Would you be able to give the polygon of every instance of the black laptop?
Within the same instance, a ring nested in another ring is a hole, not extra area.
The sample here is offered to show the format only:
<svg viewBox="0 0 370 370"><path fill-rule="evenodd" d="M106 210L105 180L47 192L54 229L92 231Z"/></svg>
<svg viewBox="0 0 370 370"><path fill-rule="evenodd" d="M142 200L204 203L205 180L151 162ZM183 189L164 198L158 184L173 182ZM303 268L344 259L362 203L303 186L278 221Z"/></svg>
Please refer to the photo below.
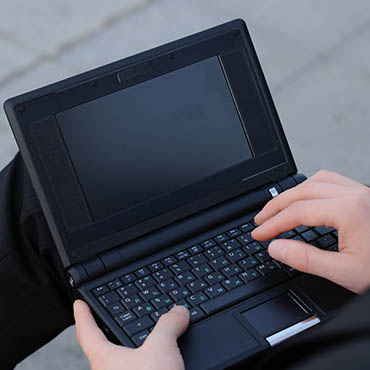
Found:
<svg viewBox="0 0 370 370"><path fill-rule="evenodd" d="M4 107L49 225L65 269L67 279L75 295L88 302L105 333L112 341L135 348L143 343L160 316L176 304L187 305L191 315L191 326L179 341L188 370L224 369L253 360L265 350L298 333L330 318L351 295L348 291L324 280L300 273L271 259L267 251L269 242L256 242L251 236L255 214L273 197L305 180L303 175L298 174L246 26L242 20L236 20L16 97L5 102ZM305 241L337 253L337 231L324 226L310 228L302 226L278 236Z"/></svg>

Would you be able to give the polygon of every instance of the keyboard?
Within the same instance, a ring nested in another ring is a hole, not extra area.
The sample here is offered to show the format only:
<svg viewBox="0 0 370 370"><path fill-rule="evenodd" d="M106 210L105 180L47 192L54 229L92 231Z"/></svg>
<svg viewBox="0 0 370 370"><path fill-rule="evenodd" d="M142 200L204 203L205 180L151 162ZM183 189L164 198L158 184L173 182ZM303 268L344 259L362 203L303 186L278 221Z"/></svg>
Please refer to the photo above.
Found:
<svg viewBox="0 0 370 370"><path fill-rule="evenodd" d="M166 313L175 305L185 305L189 310L192 324L230 306L299 275L299 272L274 260L269 256L267 248L271 240L259 242L252 238L251 231L257 226L252 219L207 239L195 245L191 245L139 269L134 270L104 284L92 288L92 293L104 308L118 324L136 346L141 346L162 314ZM303 241L327 250L338 251L337 230L324 226L312 228L301 226L282 234L278 238L288 238Z"/></svg>

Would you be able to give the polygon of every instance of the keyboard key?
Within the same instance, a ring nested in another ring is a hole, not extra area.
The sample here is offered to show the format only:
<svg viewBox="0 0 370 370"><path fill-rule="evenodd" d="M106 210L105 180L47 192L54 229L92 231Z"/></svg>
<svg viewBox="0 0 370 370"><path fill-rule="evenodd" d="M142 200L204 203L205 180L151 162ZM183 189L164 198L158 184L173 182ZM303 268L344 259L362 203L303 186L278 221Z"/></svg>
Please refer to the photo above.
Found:
<svg viewBox="0 0 370 370"><path fill-rule="evenodd" d="M192 247L187 250L193 255L200 253L200 252L204 250L203 249L200 245L196 245Z"/></svg>
<svg viewBox="0 0 370 370"><path fill-rule="evenodd" d="M226 266L230 264L230 263L226 257L220 256L222 257L218 257L218 258L211 261L210 262L210 266L212 266L215 270L219 270Z"/></svg>
<svg viewBox="0 0 370 370"><path fill-rule="evenodd" d="M272 240L260 241L259 242L266 250L269 246L269 244L275 239L270 239Z"/></svg>
<svg viewBox="0 0 370 370"><path fill-rule="evenodd" d="M173 277L173 275L171 271L169 269L165 268L166 269L163 269L154 273L152 276L159 282L165 281Z"/></svg>
<svg viewBox="0 0 370 370"><path fill-rule="evenodd" d="M174 290L169 293L170 297L176 302L180 300L185 298L191 294L189 290L190 289L188 289L184 287L180 287Z"/></svg>
<svg viewBox="0 0 370 370"><path fill-rule="evenodd" d="M282 272L278 270L270 274L265 278L256 280L248 283L219 296L213 299L203 303L199 306L205 311L206 314L210 314L245 299L262 291L272 287L281 283L288 279L287 275Z"/></svg>
<svg viewBox="0 0 370 370"><path fill-rule="evenodd" d="M298 233L302 233L310 229L306 226L299 226L295 228L295 231Z"/></svg>
<svg viewBox="0 0 370 370"><path fill-rule="evenodd" d="M251 223L246 223L244 224L239 227L240 229L243 233L247 233L253 230L256 227Z"/></svg>
<svg viewBox="0 0 370 370"><path fill-rule="evenodd" d="M208 264L203 264L205 265L198 266L192 270L193 274L199 279L206 275L207 275L214 271L213 270Z"/></svg>
<svg viewBox="0 0 370 370"><path fill-rule="evenodd" d="M275 261L269 260L270 261L266 261L264 264L268 269L270 272L273 271L277 270L279 267L280 266L279 263L275 263Z"/></svg>
<svg viewBox="0 0 370 370"><path fill-rule="evenodd" d="M332 236L329 234L324 236L323 236L318 239L317 242L318 243L320 247L325 248L329 247L331 245L336 243L336 239Z"/></svg>
<svg viewBox="0 0 370 370"><path fill-rule="evenodd" d="M186 251L181 251L177 253L176 256L179 261L184 260L190 257L191 256L190 252Z"/></svg>
<svg viewBox="0 0 370 370"><path fill-rule="evenodd" d="M202 292L198 292L188 297L187 300L193 307L200 305L202 303L206 302L208 299L207 295L206 295Z"/></svg>
<svg viewBox="0 0 370 370"><path fill-rule="evenodd" d="M117 279L113 281L112 281L107 284L110 289L113 290L123 285L122 281L118 279Z"/></svg>
<svg viewBox="0 0 370 370"><path fill-rule="evenodd" d="M177 262L177 259L173 256L169 256L171 257L168 257L163 260L162 261L165 266L168 266L173 264Z"/></svg>
<svg viewBox="0 0 370 370"><path fill-rule="evenodd" d="M230 239L230 240L221 244L222 249L226 252L229 252L240 247L242 245L235 239Z"/></svg>
<svg viewBox="0 0 370 370"><path fill-rule="evenodd" d="M271 260L271 258L268 252L264 250L265 251L262 251L254 255L254 257L260 261L262 263L266 262L267 261Z"/></svg>
<svg viewBox="0 0 370 370"><path fill-rule="evenodd" d="M118 294L122 297L124 298L135 294L139 292L138 288L132 283L130 283L126 285L117 289Z"/></svg>
<svg viewBox="0 0 370 370"><path fill-rule="evenodd" d="M251 256L252 255L261 251L265 249L259 243L255 241L255 242L250 243L244 247L243 246L243 251L247 253L247 254Z"/></svg>
<svg viewBox="0 0 370 370"><path fill-rule="evenodd" d="M194 280L195 280L195 276L189 271L187 271L183 273L178 275L175 277L175 281L180 285L185 285Z"/></svg>
<svg viewBox="0 0 370 370"><path fill-rule="evenodd" d="M165 281L164 281L159 284L158 283L158 287L163 293L167 293L174 289L178 287L178 285L173 279L169 279Z"/></svg>
<svg viewBox="0 0 370 370"><path fill-rule="evenodd" d="M150 328L154 325L154 321L148 316L144 316L144 317L134 321L124 326L124 330L129 337L131 337L136 334L140 332Z"/></svg>
<svg viewBox="0 0 370 370"><path fill-rule="evenodd" d="M134 342L137 347L141 346L149 335L151 333L147 330L146 330L142 332L137 334L132 337L132 341Z"/></svg>
<svg viewBox="0 0 370 370"><path fill-rule="evenodd" d="M315 227L314 230L318 235L322 236L334 231L336 230L331 227L323 226L318 226L320 227Z"/></svg>
<svg viewBox="0 0 370 370"><path fill-rule="evenodd" d="M338 244L334 244L327 248L328 251L338 252Z"/></svg>
<svg viewBox="0 0 370 370"><path fill-rule="evenodd" d="M211 260L214 259L215 259L220 256L224 255L225 252L218 246L215 247L210 249L204 252L204 255Z"/></svg>
<svg viewBox="0 0 370 370"><path fill-rule="evenodd" d="M249 243L254 241L254 239L252 237L250 232L246 233L245 233L238 237L237 239L241 244L246 245Z"/></svg>
<svg viewBox="0 0 370 370"><path fill-rule="evenodd" d="M226 289L219 284L216 284L216 285L209 287L204 290L204 294L205 293L212 299L226 292Z"/></svg>
<svg viewBox="0 0 370 370"><path fill-rule="evenodd" d="M116 316L115 319L116 321L121 327L137 319L137 317L130 311L126 311Z"/></svg>
<svg viewBox="0 0 370 370"><path fill-rule="evenodd" d="M159 310L172 304L173 302L168 295L163 295L158 297L157 297L151 301L151 304L158 310Z"/></svg>
<svg viewBox="0 0 370 370"><path fill-rule="evenodd" d="M153 286L146 289L139 293L139 296L145 301L149 301L154 298L161 295L162 293L155 287Z"/></svg>
<svg viewBox="0 0 370 370"><path fill-rule="evenodd" d="M102 285L98 287L93 289L92 291L94 295L98 297L99 296L108 292L109 292L109 288L106 285Z"/></svg>
<svg viewBox="0 0 370 370"><path fill-rule="evenodd" d="M135 282L135 284L140 290L144 290L156 284L156 281L150 276L146 276L146 277L139 279Z"/></svg>
<svg viewBox="0 0 370 370"><path fill-rule="evenodd" d="M115 316L125 311L125 308L118 302L107 307L107 309L112 316Z"/></svg>
<svg viewBox="0 0 370 370"><path fill-rule="evenodd" d="M132 273L128 273L130 274L126 274L125 276L121 277L121 281L125 284L128 284L136 280L136 276Z"/></svg>
<svg viewBox="0 0 370 370"><path fill-rule="evenodd" d="M301 235L306 242L310 242L316 239L317 238L317 234L313 231L311 230L309 230L305 232L301 234Z"/></svg>
<svg viewBox="0 0 370 370"><path fill-rule="evenodd" d="M187 285L187 287L192 293L196 293L202 290L208 286L209 285L202 280L196 280Z"/></svg>
<svg viewBox="0 0 370 370"><path fill-rule="evenodd" d="M217 245L216 244L214 240L210 239L204 241L200 244L206 249L208 249L213 247Z"/></svg>
<svg viewBox="0 0 370 370"><path fill-rule="evenodd" d="M238 248L233 251L230 252L226 254L226 257L229 259L231 263L235 263L242 259L246 257L246 255L242 250Z"/></svg>
<svg viewBox="0 0 370 370"><path fill-rule="evenodd" d="M282 268L288 275L288 276L292 278L297 276L300 275L300 272L293 268L289 266L285 265L283 265Z"/></svg>
<svg viewBox="0 0 370 370"><path fill-rule="evenodd" d="M112 291L98 297L100 298L99 299L99 300L105 307L109 306L114 303L118 302L120 299L116 292Z"/></svg>
<svg viewBox="0 0 370 370"><path fill-rule="evenodd" d="M194 307L189 310L190 312L190 319L191 323L193 323L199 320L205 316L204 312L202 311L200 307Z"/></svg>
<svg viewBox="0 0 370 370"><path fill-rule="evenodd" d="M150 315L152 319L156 322L159 320L160 316L161 316L169 311L168 310L167 308L163 308L159 310L154 312L154 313Z"/></svg>
<svg viewBox="0 0 370 370"><path fill-rule="evenodd" d="M236 228L229 230L227 233L227 235L231 238L235 238L243 233L241 233L241 231L237 228Z"/></svg>
<svg viewBox="0 0 370 370"><path fill-rule="evenodd" d="M247 269L255 267L258 263L258 262L254 257L250 257L242 260L238 263L241 268L246 271Z"/></svg>
<svg viewBox="0 0 370 370"><path fill-rule="evenodd" d="M133 309L133 311L137 316L142 317L149 314L153 313L155 310L151 304L147 303L143 303Z"/></svg>
<svg viewBox="0 0 370 370"><path fill-rule="evenodd" d="M243 272L242 268L239 266L235 264L232 264L222 269L221 271L225 276L229 278L242 272Z"/></svg>
<svg viewBox="0 0 370 370"><path fill-rule="evenodd" d="M229 279L227 279L220 284L224 285L222 286L228 290L228 291L238 287L244 283L243 280L238 277L234 276Z"/></svg>
<svg viewBox="0 0 370 370"><path fill-rule="evenodd" d="M229 238L226 234L222 233L220 234L215 237L215 240L219 243L221 243L227 241Z"/></svg>
<svg viewBox="0 0 370 370"><path fill-rule="evenodd" d="M170 266L171 271L176 275L184 272L189 270L190 269L190 265L185 261L182 261Z"/></svg>
<svg viewBox="0 0 370 370"><path fill-rule="evenodd" d="M261 278L261 275L256 272L255 269L249 269L249 270L244 272L238 275L245 283L248 283L254 280Z"/></svg>
<svg viewBox="0 0 370 370"><path fill-rule="evenodd" d="M187 261L192 267L195 267L202 264L207 262L206 256L205 258L204 255L200 254L198 254L189 258Z"/></svg>
<svg viewBox="0 0 370 370"><path fill-rule="evenodd" d="M292 230L285 232L279 235L278 238L284 239L288 239L293 237L296 236L296 232Z"/></svg>
<svg viewBox="0 0 370 370"><path fill-rule="evenodd" d="M299 235L296 236L291 239L293 240L297 240L298 241L305 242L305 240Z"/></svg>
<svg viewBox="0 0 370 370"><path fill-rule="evenodd" d="M168 307L170 311L174 306L184 306L189 309L191 308L191 305L183 299L179 301L175 303L174 303Z"/></svg>
<svg viewBox="0 0 370 370"><path fill-rule="evenodd" d="M145 268L142 268L136 271L135 274L138 278L140 278L150 274L150 272L148 268L144 267Z"/></svg>
<svg viewBox="0 0 370 370"><path fill-rule="evenodd" d="M156 263L152 263L149 267L149 269L152 271L150 272L155 272L160 270L165 267L164 266L161 262L154 262Z"/></svg>
<svg viewBox="0 0 370 370"><path fill-rule="evenodd" d="M213 285L222 281L225 279L225 276L218 272L215 272L208 275L204 278L206 282L210 285Z"/></svg>
<svg viewBox="0 0 370 370"><path fill-rule="evenodd" d="M269 269L268 265L264 264L261 264L256 267L256 271L257 271L263 276L265 276L271 273L272 272L270 268Z"/></svg>
<svg viewBox="0 0 370 370"><path fill-rule="evenodd" d="M123 298L121 301L125 307L129 310L135 307L140 304L144 303L144 301L137 295L133 295L133 296Z"/></svg>

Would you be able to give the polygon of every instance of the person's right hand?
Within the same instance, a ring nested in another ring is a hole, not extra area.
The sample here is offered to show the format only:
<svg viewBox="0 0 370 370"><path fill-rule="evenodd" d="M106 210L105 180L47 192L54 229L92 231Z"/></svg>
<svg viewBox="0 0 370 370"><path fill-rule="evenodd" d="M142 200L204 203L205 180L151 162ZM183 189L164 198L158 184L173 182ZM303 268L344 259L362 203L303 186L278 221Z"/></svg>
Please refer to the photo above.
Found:
<svg viewBox="0 0 370 370"><path fill-rule="evenodd" d="M332 172L322 170L301 184L284 192L269 202L255 218L255 222L259 225L252 234L256 240L269 240L282 233L301 225L310 226L319 226L324 225L336 228L339 232L339 252L326 251L296 240L280 239L271 242L269 246L269 253L273 258L301 271L319 276L330 280L352 291L359 293L370 287L370 189L362 184Z"/></svg>

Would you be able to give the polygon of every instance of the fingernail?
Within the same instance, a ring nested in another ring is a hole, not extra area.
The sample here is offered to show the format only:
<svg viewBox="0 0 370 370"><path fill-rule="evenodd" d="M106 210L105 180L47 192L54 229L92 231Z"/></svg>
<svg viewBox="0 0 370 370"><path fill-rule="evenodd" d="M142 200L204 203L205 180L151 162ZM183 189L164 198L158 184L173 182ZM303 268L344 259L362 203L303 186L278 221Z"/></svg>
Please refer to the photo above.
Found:
<svg viewBox="0 0 370 370"><path fill-rule="evenodd" d="M276 240L276 241L271 242L269 246L268 251L271 257L278 260L285 260L287 250L287 246L285 241L280 240Z"/></svg>
<svg viewBox="0 0 370 370"><path fill-rule="evenodd" d="M253 230L251 234L253 234L251 235L255 234L256 230L258 232L259 229L260 231L260 226L257 227Z"/></svg>
<svg viewBox="0 0 370 370"><path fill-rule="evenodd" d="M187 314L188 310L185 306L181 305L178 305L174 306L171 310L171 311L176 312L178 312L182 314Z"/></svg>

